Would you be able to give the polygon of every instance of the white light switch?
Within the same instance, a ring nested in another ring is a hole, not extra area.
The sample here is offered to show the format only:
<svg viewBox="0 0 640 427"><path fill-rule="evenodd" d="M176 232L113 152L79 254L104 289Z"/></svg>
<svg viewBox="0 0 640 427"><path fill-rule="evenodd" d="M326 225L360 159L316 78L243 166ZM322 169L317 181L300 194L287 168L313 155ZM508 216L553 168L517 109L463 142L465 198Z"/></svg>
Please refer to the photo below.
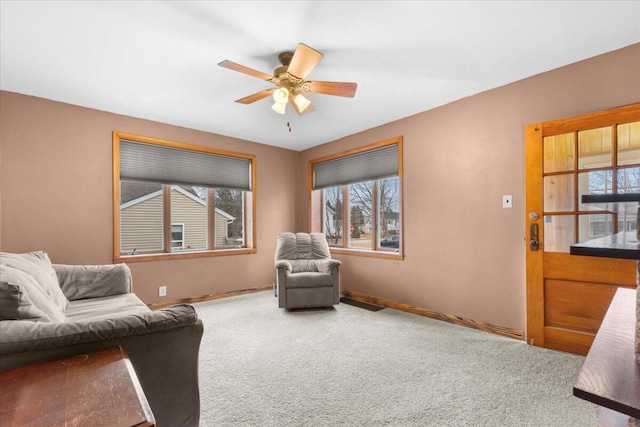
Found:
<svg viewBox="0 0 640 427"><path fill-rule="evenodd" d="M512 195L503 195L503 208L512 208Z"/></svg>
<svg viewBox="0 0 640 427"><path fill-rule="evenodd" d="M166 291L166 286L160 286L159 289L159 297L166 296L167 289Z"/></svg>

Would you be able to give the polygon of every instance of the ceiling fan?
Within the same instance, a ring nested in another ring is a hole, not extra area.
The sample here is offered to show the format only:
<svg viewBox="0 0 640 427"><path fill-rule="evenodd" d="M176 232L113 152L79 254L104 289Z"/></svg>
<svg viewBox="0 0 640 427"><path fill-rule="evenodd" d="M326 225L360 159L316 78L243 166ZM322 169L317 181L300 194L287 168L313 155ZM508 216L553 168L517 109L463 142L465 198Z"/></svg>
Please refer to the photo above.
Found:
<svg viewBox="0 0 640 427"><path fill-rule="evenodd" d="M284 114L286 106L289 101L296 112L300 115L315 111L310 101L302 93L313 93L354 98L357 87L357 83L321 81L310 81L304 80L310 71L320 62L325 55L300 42L294 52L281 52L278 57L282 65L274 70L273 76L227 60L222 61L217 65L274 83L277 87L264 90L234 101L243 104L250 104L272 95L275 101L272 107L277 113Z"/></svg>

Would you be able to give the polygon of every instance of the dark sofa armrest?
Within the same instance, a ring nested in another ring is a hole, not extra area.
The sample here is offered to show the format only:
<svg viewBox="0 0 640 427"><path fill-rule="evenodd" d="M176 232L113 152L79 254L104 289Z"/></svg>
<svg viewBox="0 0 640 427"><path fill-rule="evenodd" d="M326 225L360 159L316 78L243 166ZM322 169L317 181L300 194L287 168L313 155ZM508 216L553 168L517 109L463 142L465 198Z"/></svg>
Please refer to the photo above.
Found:
<svg viewBox="0 0 640 427"><path fill-rule="evenodd" d="M10 340L5 333L31 330L25 323L42 326L45 322L14 321L0 321L0 372L31 364L69 357L121 345L127 352L153 412L158 427L198 427L200 410L198 367L199 363L199 348L203 333L203 322L196 315L192 306L183 307L179 305L140 315L123 317L127 321L117 322L118 330L113 333L100 329L90 333L84 339L92 339L98 336L114 336L114 338L88 341L54 348L43 348L54 343L45 339L32 343L32 347L40 349L15 353L5 354L15 343L5 345L5 340ZM113 319L86 323L95 329L99 326L103 328L114 323ZM80 336L69 336L64 339L81 342ZM40 338L52 331L44 331L38 334ZM24 323L14 329L10 324Z"/></svg>
<svg viewBox="0 0 640 427"><path fill-rule="evenodd" d="M77 344L114 339L135 335L139 335L194 324L198 318L195 308L188 304L179 304L154 311L88 322L40 322L13 320L0 321L0 356L17 353L71 346Z"/></svg>
<svg viewBox="0 0 640 427"><path fill-rule="evenodd" d="M67 299L71 301L81 299L96 298L121 294L130 293L132 289L132 278L130 269L126 264L104 265L71 265L53 264L60 286Z"/></svg>

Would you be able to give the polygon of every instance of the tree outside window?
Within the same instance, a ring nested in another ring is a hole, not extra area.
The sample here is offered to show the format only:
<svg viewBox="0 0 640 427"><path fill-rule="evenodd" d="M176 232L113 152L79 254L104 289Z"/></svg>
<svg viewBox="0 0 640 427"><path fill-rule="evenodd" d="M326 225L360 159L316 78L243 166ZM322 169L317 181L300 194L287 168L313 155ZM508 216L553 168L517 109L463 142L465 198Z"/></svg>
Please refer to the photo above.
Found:
<svg viewBox="0 0 640 427"><path fill-rule="evenodd" d="M402 169L402 137L395 137L377 143L309 161L310 221L312 231L324 233L330 246L338 253L394 259L402 259L402 191L401 187Z"/></svg>

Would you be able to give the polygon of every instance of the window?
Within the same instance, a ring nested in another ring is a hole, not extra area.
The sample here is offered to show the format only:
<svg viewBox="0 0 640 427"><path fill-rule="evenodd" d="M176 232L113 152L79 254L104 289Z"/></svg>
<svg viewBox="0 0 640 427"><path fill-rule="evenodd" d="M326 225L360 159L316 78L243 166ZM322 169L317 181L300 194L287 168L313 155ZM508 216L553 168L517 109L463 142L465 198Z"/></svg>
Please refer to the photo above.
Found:
<svg viewBox="0 0 640 427"><path fill-rule="evenodd" d="M184 249L184 224L171 224L171 246L172 250L179 249Z"/></svg>
<svg viewBox="0 0 640 427"><path fill-rule="evenodd" d="M249 253L255 253L255 221L254 184L255 156L218 151L212 149L124 134L115 132L114 137L114 260L141 261L180 257L184 258Z"/></svg>
<svg viewBox="0 0 640 427"><path fill-rule="evenodd" d="M399 137L348 152L309 161L310 177L311 221L312 231L324 233L332 250L351 254L402 259L402 230L401 187L402 165L402 138Z"/></svg>
<svg viewBox="0 0 640 427"><path fill-rule="evenodd" d="M625 123L614 123L590 129L567 131L563 133L546 135L543 139L543 205L545 222L544 235L544 250L548 252L569 252L571 244L611 235L623 231L632 231L638 213L631 209L613 210L609 207L581 203L582 197L588 195L635 193L640 192L640 121Z"/></svg>

